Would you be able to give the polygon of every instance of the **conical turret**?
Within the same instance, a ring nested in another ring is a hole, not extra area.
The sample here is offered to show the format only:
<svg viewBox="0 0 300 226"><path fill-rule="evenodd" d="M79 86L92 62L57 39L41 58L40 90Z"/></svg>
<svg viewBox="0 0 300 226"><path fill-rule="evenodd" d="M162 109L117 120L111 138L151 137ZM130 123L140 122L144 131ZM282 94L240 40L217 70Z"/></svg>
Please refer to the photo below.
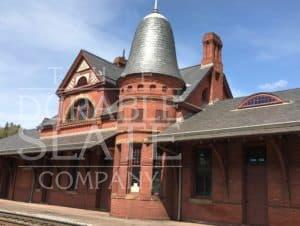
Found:
<svg viewBox="0 0 300 226"><path fill-rule="evenodd" d="M136 31L127 65L122 75L124 77L132 74L151 73L161 74L178 78L182 79L179 71L176 54L174 38L173 32L170 23L166 17L159 13L157 7L153 12L145 17L139 25Z"/></svg>

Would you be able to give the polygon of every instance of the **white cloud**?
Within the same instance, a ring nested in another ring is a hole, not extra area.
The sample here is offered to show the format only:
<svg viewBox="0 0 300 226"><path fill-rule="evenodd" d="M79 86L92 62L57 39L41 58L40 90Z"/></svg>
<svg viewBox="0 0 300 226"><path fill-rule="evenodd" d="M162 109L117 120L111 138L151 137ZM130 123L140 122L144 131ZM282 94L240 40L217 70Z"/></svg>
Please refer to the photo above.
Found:
<svg viewBox="0 0 300 226"><path fill-rule="evenodd" d="M40 48L45 50L58 51L62 52L67 51L74 51L85 47L94 50L100 50L108 55L111 52L115 52L120 48L124 47L124 43L122 39L105 31L105 26L109 26L118 13L117 1L119 4L119 0L112 2L107 0L97 1L92 0L88 2L90 7L83 3L86 1L70 1L66 0L59 4L54 2L46 1L29 1L15 8L13 3L10 7L5 7L0 10L0 33L1 31L0 43L9 43L13 37L16 45L21 45L27 48ZM61 7L63 3L69 7ZM113 6L114 11L110 10Z"/></svg>
<svg viewBox="0 0 300 226"><path fill-rule="evenodd" d="M269 92L285 89L287 88L289 83L287 82L289 81L284 80L280 80L272 83L267 83L259 85L258 88L263 91L267 91Z"/></svg>
<svg viewBox="0 0 300 226"><path fill-rule="evenodd" d="M8 121L19 123L26 127L34 127L39 124L42 117L50 117L57 113L57 99L53 94L58 85L53 83L53 76L48 68L52 66L57 66L63 69L60 73L66 71L80 49L84 48L111 61L117 54L121 54L122 49L129 47L132 36L122 36L115 33L115 30L122 31L121 22L117 20L120 12L129 2L121 0L93 0L85 1L77 0L45 1L25 0L27 1L10 0L12 1L0 1L0 75L0 89L2 93L0 96L0 101L5 107L0 108L0 125ZM20 98L25 95L37 101L28 100L28 106L20 109ZM52 95L51 104L45 106L45 101ZM23 89L30 88L26 93ZM39 105L38 110L32 110L37 108L35 105ZM43 90L40 88L48 88Z"/></svg>

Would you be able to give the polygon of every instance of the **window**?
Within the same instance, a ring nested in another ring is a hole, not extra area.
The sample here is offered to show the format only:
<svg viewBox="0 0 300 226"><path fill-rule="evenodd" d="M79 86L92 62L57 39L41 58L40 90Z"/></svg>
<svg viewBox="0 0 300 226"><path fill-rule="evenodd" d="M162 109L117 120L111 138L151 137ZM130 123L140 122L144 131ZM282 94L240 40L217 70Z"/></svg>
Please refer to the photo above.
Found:
<svg viewBox="0 0 300 226"><path fill-rule="evenodd" d="M152 182L153 180L152 189L152 193L153 195L157 195L160 193L161 181L162 162L162 157L163 153L161 149L157 149L157 151L154 155L153 164L153 171Z"/></svg>
<svg viewBox="0 0 300 226"><path fill-rule="evenodd" d="M70 168L69 173L71 177L70 178L71 180L69 184L67 184L71 187L67 190L71 191L75 191L77 188L76 189L77 179L77 173L79 169L79 160L75 160L77 161L71 161L71 163L70 163L72 167Z"/></svg>
<svg viewBox="0 0 300 226"><path fill-rule="evenodd" d="M124 112L123 111L119 111L118 114L118 121L121 122L124 120Z"/></svg>
<svg viewBox="0 0 300 226"><path fill-rule="evenodd" d="M266 163L266 152L264 148L249 148L247 154L247 164L250 165L265 165Z"/></svg>
<svg viewBox="0 0 300 226"><path fill-rule="evenodd" d="M143 121L143 111L144 113L143 109L132 109L132 121L136 122L140 122Z"/></svg>
<svg viewBox="0 0 300 226"><path fill-rule="evenodd" d="M150 84L150 91L152 92L156 89L156 85L152 84L151 86Z"/></svg>
<svg viewBox="0 0 300 226"><path fill-rule="evenodd" d="M212 183L212 163L211 165L212 160L211 155L211 151L209 150L202 150L196 153L196 168L195 175L196 173L195 190L195 195L207 197L211 195Z"/></svg>
<svg viewBox="0 0 300 226"><path fill-rule="evenodd" d="M92 104L89 100L85 99L81 99L75 102L75 103L70 109L67 116L67 121L80 121L90 119L94 117L94 108Z"/></svg>
<svg viewBox="0 0 300 226"><path fill-rule="evenodd" d="M138 91L143 91L144 87L144 85L140 84L138 86Z"/></svg>
<svg viewBox="0 0 300 226"><path fill-rule="evenodd" d="M262 93L258 94L256 94L246 98L246 99L242 101L238 108L241 109L255 107L270 105L279 104L283 103L283 101L278 97L272 94Z"/></svg>
<svg viewBox="0 0 300 226"><path fill-rule="evenodd" d="M141 161L141 144L132 144L130 153L131 153L130 163L131 173L129 176L130 180L130 192L139 192L140 183L140 179Z"/></svg>
<svg viewBox="0 0 300 226"><path fill-rule="evenodd" d="M85 78L84 76L80 78L77 83L76 87L79 87L84 86L88 84L88 82L86 78L86 76Z"/></svg>
<svg viewBox="0 0 300 226"><path fill-rule="evenodd" d="M174 95L181 95L182 93L182 89L176 88L178 89L174 89L173 92Z"/></svg>
<svg viewBox="0 0 300 226"><path fill-rule="evenodd" d="M163 86L162 89L163 92L167 92L167 86Z"/></svg>
<svg viewBox="0 0 300 226"><path fill-rule="evenodd" d="M155 115L155 121L158 122L163 122L167 121L166 116L166 112L162 110L156 110Z"/></svg>
<svg viewBox="0 0 300 226"><path fill-rule="evenodd" d="M202 95L202 103L208 103L208 89L207 88L203 90Z"/></svg>
<svg viewBox="0 0 300 226"><path fill-rule="evenodd" d="M127 87L128 92L131 92L133 88L131 85Z"/></svg>

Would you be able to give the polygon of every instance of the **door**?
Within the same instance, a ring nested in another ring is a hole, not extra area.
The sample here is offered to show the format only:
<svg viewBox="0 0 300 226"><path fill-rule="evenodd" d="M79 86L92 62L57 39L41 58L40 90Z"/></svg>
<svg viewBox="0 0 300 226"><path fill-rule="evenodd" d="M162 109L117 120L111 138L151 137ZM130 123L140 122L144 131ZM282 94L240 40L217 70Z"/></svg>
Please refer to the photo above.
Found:
<svg viewBox="0 0 300 226"><path fill-rule="evenodd" d="M23 168L18 168L17 171L16 182L15 187L14 200L16 201L25 202L29 202L30 200L31 191L32 185L32 181L33 175L32 170Z"/></svg>
<svg viewBox="0 0 300 226"><path fill-rule="evenodd" d="M246 184L246 220L248 225L254 225L256 226L267 225L267 197L266 174L266 151L264 147L260 148L249 148L247 151Z"/></svg>
<svg viewBox="0 0 300 226"><path fill-rule="evenodd" d="M4 169L2 175L0 177L0 198L4 198L4 199L8 198L9 189L10 181L10 171L6 169Z"/></svg>

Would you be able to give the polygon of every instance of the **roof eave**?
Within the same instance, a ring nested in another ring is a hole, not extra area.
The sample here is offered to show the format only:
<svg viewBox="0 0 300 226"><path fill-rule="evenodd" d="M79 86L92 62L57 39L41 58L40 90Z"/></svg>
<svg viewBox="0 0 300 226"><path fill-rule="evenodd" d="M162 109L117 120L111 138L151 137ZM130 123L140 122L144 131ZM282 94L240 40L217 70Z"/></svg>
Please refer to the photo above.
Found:
<svg viewBox="0 0 300 226"><path fill-rule="evenodd" d="M161 143L168 142L175 142L195 140L203 140L216 139L225 138L240 137L249 136L266 135L286 133L291 133L300 132L300 122L287 122L289 123L275 124L265 125L251 126L238 129L239 128L229 128L216 130L206 131L196 131L176 133L165 134L161 134L155 135L149 138L153 142L157 142Z"/></svg>

